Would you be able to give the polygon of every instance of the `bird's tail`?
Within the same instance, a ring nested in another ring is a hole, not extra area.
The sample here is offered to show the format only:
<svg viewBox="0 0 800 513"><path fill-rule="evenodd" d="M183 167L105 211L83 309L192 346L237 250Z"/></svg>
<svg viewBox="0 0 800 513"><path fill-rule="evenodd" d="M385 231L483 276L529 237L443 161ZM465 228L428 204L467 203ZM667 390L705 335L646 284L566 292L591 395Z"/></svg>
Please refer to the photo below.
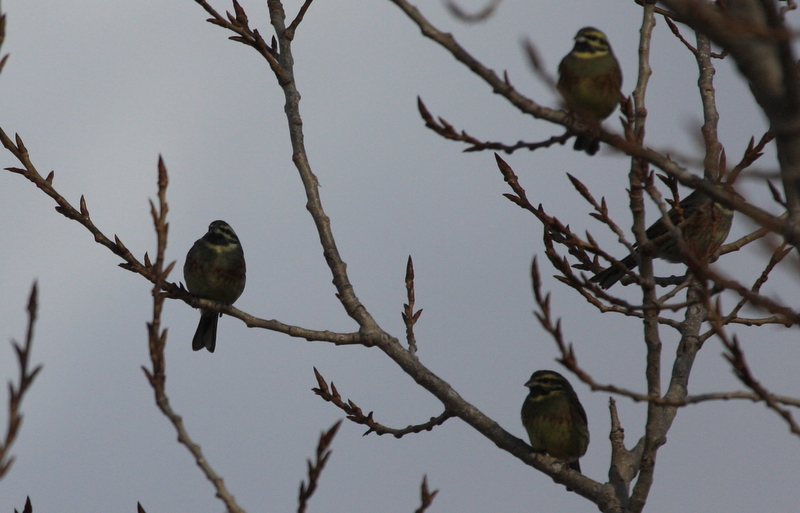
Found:
<svg viewBox="0 0 800 513"><path fill-rule="evenodd" d="M580 135L577 135L573 146L574 150L579 151L583 151L591 156L595 155L599 150L600 146L600 142L596 139Z"/></svg>
<svg viewBox="0 0 800 513"><path fill-rule="evenodd" d="M201 318L192 342L192 349L196 351L206 348L209 352L213 353L215 349L217 329L219 314L215 312L202 311Z"/></svg>
<svg viewBox="0 0 800 513"><path fill-rule="evenodd" d="M598 284L602 289L607 289L620 280L627 273L619 265L613 265L596 274L590 281ZM620 265L629 270L633 269L639 264L635 254L631 254L620 261Z"/></svg>

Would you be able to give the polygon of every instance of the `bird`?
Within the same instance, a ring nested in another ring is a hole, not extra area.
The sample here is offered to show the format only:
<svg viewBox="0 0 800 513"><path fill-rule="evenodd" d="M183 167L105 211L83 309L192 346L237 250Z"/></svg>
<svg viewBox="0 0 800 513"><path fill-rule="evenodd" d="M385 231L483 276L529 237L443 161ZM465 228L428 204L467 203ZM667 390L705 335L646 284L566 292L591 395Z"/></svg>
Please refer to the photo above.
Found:
<svg viewBox="0 0 800 513"><path fill-rule="evenodd" d="M694 258L702 262L708 261L724 242L730 231L734 212L731 208L714 201L698 188L679 203L682 214L675 208L670 209L667 215L673 225L680 228L683 239ZM672 263L685 263L686 259L676 238L669 234L669 228L662 217L646 230L647 239L654 242L653 255ZM597 283L602 289L608 289L623 277L627 270L631 270L638 266L639 262L638 252L633 252L620 261L621 266L613 265L595 275L590 281ZM720 186L733 194L738 195L728 186Z"/></svg>
<svg viewBox="0 0 800 513"><path fill-rule="evenodd" d="M522 423L528 434L531 446L536 452L544 452L553 457L567 462L570 468L579 472L581 471L579 460L586 452L590 439L586 414L577 395L566 378L557 372L550 370L537 370L525 384L530 391L523 403L521 414Z"/></svg>
<svg viewBox="0 0 800 513"><path fill-rule="evenodd" d="M184 277L188 291L196 296L228 305L233 304L240 296L245 288L246 276L246 267L243 249L235 232L226 221L218 220L211 223L206 234L195 242L187 254L184 267ZM211 353L215 352L218 318L222 315L212 311L201 310L201 317L192 342L192 347L195 352L205 348Z"/></svg>
<svg viewBox="0 0 800 513"><path fill-rule="evenodd" d="M559 65L558 72L559 76L556 86L563 98L569 111L585 122L599 126L600 122L610 116L619 103L622 75L621 69L605 34L594 27L584 27L577 32L573 49L563 58ZM577 134L573 149L595 155L599 149L599 141L589 136Z"/></svg>

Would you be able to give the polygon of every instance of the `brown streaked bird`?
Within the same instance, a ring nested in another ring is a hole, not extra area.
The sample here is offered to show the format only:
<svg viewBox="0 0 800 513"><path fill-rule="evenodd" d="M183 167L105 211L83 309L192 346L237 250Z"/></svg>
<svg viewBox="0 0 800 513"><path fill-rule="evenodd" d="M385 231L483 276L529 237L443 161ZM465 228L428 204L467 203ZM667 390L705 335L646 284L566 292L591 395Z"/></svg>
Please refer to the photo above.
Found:
<svg viewBox="0 0 800 513"><path fill-rule="evenodd" d="M670 209L667 214L672 224L680 229L683 239L694 258L701 262L708 262L726 239L731 228L734 211L728 207L714 201L698 188L680 202L682 215L674 208ZM685 257L676 238L669 235L669 228L662 217L645 231L649 240L655 240L654 256L672 263L685 263ZM613 265L595 275L591 280L604 289L608 289L624 276L627 270L631 270L637 267L639 263L638 251L627 256L619 262L624 268ZM720 186L735 194L730 186Z"/></svg>
<svg viewBox="0 0 800 513"><path fill-rule="evenodd" d="M575 392L569 382L559 373L549 370L537 370L525 384L530 390L522 406L521 415L522 422L528 434L532 448L538 452L544 452L555 458L566 461L573 470L581 471L579 460L586 452L590 439L586 414Z"/></svg>
<svg viewBox="0 0 800 513"><path fill-rule="evenodd" d="M619 101L622 78L621 69L605 34L594 27L585 27L580 29L574 38L575 44L571 52L562 59L558 69L559 74L557 88L563 97L569 111L585 122L597 126L615 110ZM599 140L583 135L577 135L573 149L595 155L599 149Z"/></svg>
<svg viewBox="0 0 800 513"><path fill-rule="evenodd" d="M184 277L188 291L199 297L229 305L233 304L244 291L246 279L246 268L243 250L238 238L232 228L224 221L218 220L211 223L206 234L195 242L187 254L184 269ZM201 318L192 342L192 349L197 351L205 347L210 353L215 351L218 319L222 314L201 309Z"/></svg>

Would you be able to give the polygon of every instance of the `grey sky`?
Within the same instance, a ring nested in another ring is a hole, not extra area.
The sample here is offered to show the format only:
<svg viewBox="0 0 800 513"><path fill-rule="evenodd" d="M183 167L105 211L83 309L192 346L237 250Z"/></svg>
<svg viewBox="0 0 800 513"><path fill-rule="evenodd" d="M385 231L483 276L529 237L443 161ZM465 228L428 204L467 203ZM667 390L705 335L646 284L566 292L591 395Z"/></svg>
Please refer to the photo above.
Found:
<svg viewBox="0 0 800 513"><path fill-rule="evenodd" d="M322 186L322 199L357 294L385 329L401 337L405 263L410 253L415 261L417 306L425 310L416 330L422 362L457 389L462 396L520 438L525 435L518 417L527 379L536 368L558 368L556 346L535 322L529 276L530 259L537 253L554 308L582 363L597 379L644 391L642 327L617 316L601 315L552 279L537 221L501 196L508 191L490 152L472 154L426 130L415 108L418 94L434 114L477 137L508 142L545 139L563 129L519 115L444 51L428 40L389 1L316 1L298 31L294 51L309 158ZM191 0L125 2L5 0L9 61L0 77L0 127L22 136L40 173L55 170L54 186L75 206L83 193L94 222L108 234L117 234L138 258L156 248L147 200L156 196L156 160L161 153L169 170L169 259L180 261L171 278L177 282L185 253L213 219L226 219L241 238L248 264L248 286L236 306L255 315L315 329L355 330L337 301L291 157L282 94L265 62L251 49L227 40L228 33L203 21L209 16ZM2 220L0 338L24 337L24 307L32 280L40 280L40 309L33 358L45 367L24 404L25 419L10 474L0 484L0 512L21 509L28 494L36 511L133 511L138 500L148 512L222 510L212 490L155 405L140 366L149 364L145 326L151 315L150 284L116 266L120 260L93 242L87 231L53 212L53 202L18 175L1 172L0 213ZM165 308L167 390L178 413L241 505L249 511L291 511L319 434L344 414L312 394L314 367L378 421L398 428L441 414L441 406L376 349L339 348L249 329L230 317L221 318L216 354L193 353L189 346L200 312L172 301ZM431 511L593 511L593 506L502 451L456 418L431 432L402 438L363 436L364 428L344 422L311 511L412 511L418 507L421 476L440 492ZM733 402L690 407L681 411L659 459L648 511L796 511L800 493L795 484L800 447L780 419L761 405ZM418 2L420 10L496 71L508 70L512 83L541 104L556 106L559 101L530 74L519 41L530 37L552 73L580 27L592 25L606 31L623 68L625 93L634 87L640 11L633 2L506 2L486 24L468 27L452 19L439 2ZM606 199L623 227L631 225L626 190L629 161L605 149L592 160L566 146L505 156L531 197L579 233L588 230L612 249L615 237L586 215L588 208L565 178L568 171ZM654 73L648 97L648 144L696 158L699 116L695 61L659 19L653 46ZM738 330L750 363L766 387L798 397L796 332L766 328ZM722 61L716 73L723 142L731 162L739 160L750 136L760 137L766 125L730 62ZM581 465L588 476L605 482L609 458L607 394L594 394L571 377L587 411L593 440ZM713 338L700 354L691 382L692 392L740 390ZM642 435L646 407L621 398L618 403L629 446ZM757 251L726 256L720 267L755 277ZM242 1L253 27L271 35L265 1ZM0 378L17 375L10 347L0 343ZM769 196L763 184L747 183L746 194L762 203ZM676 334L665 331L664 358L674 355ZM797 288L782 287L780 298L797 305ZM736 218L731 238L746 233L751 226ZM2 153L0 168L17 165L10 154ZM775 167L771 148L758 167ZM615 114L604 125L620 131ZM301 2L291 1L286 11L295 13Z"/></svg>

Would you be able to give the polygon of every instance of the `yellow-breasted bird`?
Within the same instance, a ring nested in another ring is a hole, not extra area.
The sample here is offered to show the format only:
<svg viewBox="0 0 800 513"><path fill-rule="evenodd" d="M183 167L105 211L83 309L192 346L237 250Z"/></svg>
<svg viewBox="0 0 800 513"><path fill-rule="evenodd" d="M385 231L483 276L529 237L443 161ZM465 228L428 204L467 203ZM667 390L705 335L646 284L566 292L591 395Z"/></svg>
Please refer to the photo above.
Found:
<svg viewBox="0 0 800 513"><path fill-rule="evenodd" d="M592 27L584 27L574 36L575 44L571 52L562 59L558 69L559 74L557 88L563 97L569 110L582 120L598 127L600 122L610 116L618 105L622 80L622 73L618 62L614 55L606 36L602 31ZM583 135L577 135L573 148L593 156L599 149L599 141Z"/></svg>
<svg viewBox="0 0 800 513"><path fill-rule="evenodd" d="M687 248L696 260L702 263L708 261L724 242L728 235L732 224L733 210L714 201L698 188L679 203L682 214L674 208L670 209L667 214L672 224L680 229ZM675 237L669 235L669 229L662 217L645 231L649 240L654 241L653 255L673 263L685 263L685 258ZM627 273L623 268L613 265L594 276L591 281L606 289L613 285ZM619 262L627 270L634 269L639 263L638 251L627 256ZM729 186L720 186L735 194Z"/></svg>
<svg viewBox="0 0 800 513"><path fill-rule="evenodd" d="M537 370L525 384L530 390L523 404L521 412L522 423L528 434L532 448L539 452L545 452L555 458L568 462L570 468L580 472L579 458L585 454L589 443L589 434L586 414L575 392L569 382L559 373L549 370Z"/></svg>
<svg viewBox="0 0 800 513"><path fill-rule="evenodd" d="M246 276L246 268L243 250L238 238L232 228L224 221L218 220L211 223L206 234L195 242L187 254L184 269L184 277L188 291L199 297L230 305L237 300L245 288ZM192 342L192 349L197 351L205 347L208 351L213 353L215 349L218 319L221 314L201 309L201 318Z"/></svg>

